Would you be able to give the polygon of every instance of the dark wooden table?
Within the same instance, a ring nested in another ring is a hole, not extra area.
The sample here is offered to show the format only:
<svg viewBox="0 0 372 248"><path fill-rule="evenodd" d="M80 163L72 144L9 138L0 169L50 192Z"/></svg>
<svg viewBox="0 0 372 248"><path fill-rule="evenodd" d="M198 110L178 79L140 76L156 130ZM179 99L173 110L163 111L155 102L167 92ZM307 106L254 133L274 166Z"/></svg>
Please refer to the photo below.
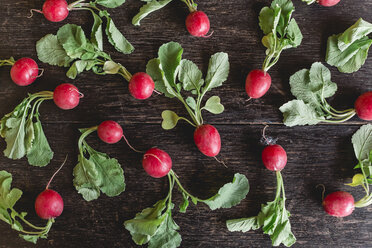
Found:
<svg viewBox="0 0 372 248"><path fill-rule="evenodd" d="M341 32L351 25L361 16L371 22L372 1L368 0L343 0L334 8L324 8L317 5L308 6L298 0L294 0L296 8L295 17L304 35L303 44L298 48L285 51L277 65L272 68L273 87L263 99L246 102L247 96L244 90L245 77L250 70L261 66L264 58L264 48L260 42L262 34L258 26L258 13L263 6L268 5L270 1L249 0L235 0L199 1L199 8L209 14L214 35L208 39L200 39L189 36L184 26L187 10L183 3L176 0L163 9L145 19L139 28L131 25L131 18L135 15L142 3L138 0L130 0L121 7L110 11L117 25L137 49L132 55L125 56L114 51L109 44L105 46L115 60L122 63L132 72L143 71L148 60L156 56L160 44L173 40L181 43L184 48L184 58L191 59L206 72L209 56L219 50L229 53L231 69L228 81L213 93L220 95L227 111L217 116L205 113L205 120L219 128L223 143L221 156L228 165L227 169L199 152L193 143L192 137L193 129L182 123L174 130L164 131L160 126L162 110L171 109L181 113L186 113L180 103L161 96L156 96L144 101L137 101L128 94L127 83L119 76L98 76L90 72L81 74L75 81L65 77L65 69L39 63L45 70L44 76L27 88L18 87L11 82L8 68L0 68L0 116L10 112L27 94L43 90L52 90L60 83L67 82L75 84L85 95L78 107L71 111L60 111L52 102L44 103L41 109L43 128L55 153L53 161L45 169L28 166L26 159L13 160L0 156L0 168L12 172L14 179L13 185L23 190L24 194L16 209L29 212L29 218L38 224L43 224L36 216L33 209L34 199L44 188L49 178L69 153L67 165L55 179L51 187L61 193L65 202L65 209L52 228L48 241L40 240L37 247L135 247L128 232L123 228L123 222L166 195L167 183L166 179L153 179L146 175L141 166L141 156L131 151L124 142L110 146L98 140L97 135L91 135L88 140L94 147L118 159L125 171L127 190L119 196L112 198L101 196L97 201L85 202L72 186L72 169L77 162L77 140L79 136L78 128L94 126L107 119L117 120L123 127L125 134L132 144L142 150L155 145L167 151L173 159L173 167L186 187L193 193L201 197L207 197L215 193L218 187L231 180L234 172L244 173L250 181L251 189L246 199L238 206L230 209L211 211L204 205L191 206L185 215L174 211L174 218L181 228L182 247L270 247L271 240L259 230L246 233L229 233L224 225L227 219L257 215L261 203L273 200L275 189L275 176L263 167L260 156L262 150L259 141L264 123L271 123L267 134L278 137L288 154L288 164L283 173L287 195L287 206L291 214L292 229L298 240L294 247L372 247L371 231L372 227L371 217L372 207L357 210L348 218L338 219L327 216L321 207L321 192L314 187L318 184L325 184L328 192L344 189L352 193L357 200L363 193L360 188L353 190L344 184L350 181L356 161L351 142L351 135L364 123L355 118L341 125L323 125L289 128L283 125L279 105L293 98L288 87L289 76L300 69L309 67L315 61L324 61L327 36ZM93 22L89 12L74 12L62 23L51 23L38 13L31 19L26 18L29 9L42 7L43 0L0 0L0 58L29 56L36 59L35 42L47 33L55 33L60 26L68 22L82 25L87 32ZM360 71L350 75L339 73L336 68L330 68L333 81L339 85L338 94L330 100L336 107L343 108L351 107L358 95L371 89L372 58L370 57ZM0 247L35 247L17 237L17 233L1 221L0 226ZM0 150L5 149L5 141L0 142Z"/></svg>

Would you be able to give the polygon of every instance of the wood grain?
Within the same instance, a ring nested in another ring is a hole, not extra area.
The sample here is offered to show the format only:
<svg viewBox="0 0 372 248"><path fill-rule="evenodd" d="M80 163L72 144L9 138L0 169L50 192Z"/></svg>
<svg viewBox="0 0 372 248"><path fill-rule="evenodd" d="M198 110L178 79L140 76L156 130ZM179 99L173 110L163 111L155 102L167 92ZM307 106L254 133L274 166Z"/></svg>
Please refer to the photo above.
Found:
<svg viewBox="0 0 372 248"><path fill-rule="evenodd" d="M356 161L351 144L351 136L363 122L355 118L341 125L324 125L289 128L283 126L279 106L292 98L288 83L289 76L303 68L309 68L314 61L324 61L327 36L343 31L361 17L369 21L372 2L368 0L353 1L343 0L336 7L324 8L316 5L308 6L297 0L293 0L296 7L295 17L305 38L299 48L284 51L277 65L270 70L274 85L263 99L248 102L244 89L245 76L252 69L261 67L265 54L264 47L259 43L263 33L259 30L257 17L261 8L271 2L255 0L200 1L199 8L209 15L214 33L210 39L198 39L189 36L183 24L188 10L180 1L174 1L165 8L144 19L140 27L131 26L131 20L143 2L133 0L110 12L117 26L135 46L136 50L132 55L122 55L114 51L110 45L105 43L105 50L132 72L143 71L148 60L156 56L160 44L173 40L181 43L184 49L184 57L193 61L206 73L209 57L216 52L223 51L228 53L231 65L231 72L228 80L223 87L214 90L210 93L219 95L226 109L224 113L216 116L205 113L204 119L209 123L215 124L221 134L223 145L220 157L228 164L228 169L201 154L194 145L192 138L193 128L182 124L170 131L161 130L160 123L162 110L171 109L181 114L185 112L180 103L158 95L144 101L135 100L129 95L126 82L118 76L98 76L89 72L81 74L75 81L65 77L66 69L40 63L46 73L32 85L24 88L15 86L10 80L8 68L0 68L0 116L9 112L29 93L53 89L62 82L74 83L85 96L78 108L70 111L58 110L52 102L45 102L41 108L43 127L52 148L56 153L53 162L45 168L35 168L28 165L25 159L13 160L0 156L0 168L12 172L14 179L13 185L25 191L22 200L15 206L22 211L28 211L30 219L39 224L43 223L34 215L33 202L38 193L42 191L53 172L69 153L68 164L55 179L51 187L60 192L65 201L65 211L53 226L48 241L42 239L36 247L136 247L122 224L144 208L152 205L166 194L167 182L163 179L153 179L147 176L141 167L141 156L131 151L124 142L113 145L102 144L94 133L88 140L93 147L118 159L125 170L127 190L117 198L102 197L87 204L72 186L72 171L77 159L78 128L96 125L107 119L117 120L123 127L126 136L135 147L145 150L155 145L166 150L172 157L175 170L186 188L202 198L214 194L219 187L230 180L235 172L244 173L250 181L251 189L247 198L239 206L226 210L209 211L204 205L191 206L186 214L174 212L174 217L181 229L182 247L271 247L270 239L260 231L245 233L228 233L224 223L229 218L247 217L258 213L260 204L273 199L275 192L275 179L273 174L264 169L260 159L262 147L259 142L264 123L270 123L268 134L279 138L279 142L287 151L289 159L287 167L283 172L293 231L299 241L293 247L371 247L371 207L356 210L351 217L337 219L326 216L321 207L321 192L314 187L322 182L329 192L341 189L350 191L356 199L362 196L362 189L351 189L343 184L350 181ZM41 14L27 20L28 9L42 7L43 0L2 0L0 11L0 58L29 56L36 59L35 44L44 34L55 33L60 26L68 22L82 25L88 33L93 19L88 12L71 12L67 20L61 23L49 23ZM332 80L338 84L338 94L329 101L337 108L350 108L360 94L371 89L372 83L369 77L372 66L370 57L361 70L353 74L342 74L332 67ZM0 223L0 247L35 247L18 238L16 233L4 223ZM181 200L178 192L174 191L176 204ZM5 143L0 141L0 150L5 149Z"/></svg>

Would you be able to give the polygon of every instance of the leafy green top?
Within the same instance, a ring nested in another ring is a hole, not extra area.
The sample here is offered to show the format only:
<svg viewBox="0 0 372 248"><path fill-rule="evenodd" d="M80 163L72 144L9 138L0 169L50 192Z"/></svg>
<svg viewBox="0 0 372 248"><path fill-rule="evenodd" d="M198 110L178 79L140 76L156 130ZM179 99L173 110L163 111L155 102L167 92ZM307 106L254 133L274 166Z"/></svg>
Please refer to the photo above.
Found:
<svg viewBox="0 0 372 248"><path fill-rule="evenodd" d="M39 116L39 107L43 101L53 99L53 92L47 91L40 92L30 95L21 102L12 112L5 115L0 122L0 136L5 139L7 146L4 152L5 156L12 159L20 159L26 155L28 159L29 164L35 166L46 166L53 157L53 152L50 147L43 131Z"/></svg>
<svg viewBox="0 0 372 248"><path fill-rule="evenodd" d="M343 33L335 35L330 36L328 39L326 57L326 61L329 65L336 66L340 72L349 73L358 71L365 62L367 58L369 49L372 43L372 39L369 39L368 36L372 31L372 24L363 20L361 17L356 23L349 28Z"/></svg>
<svg viewBox="0 0 372 248"><path fill-rule="evenodd" d="M339 111L331 107L325 99L334 95L337 89L337 85L331 81L331 75L329 70L324 65L318 62L312 64L311 69L302 69L290 77L291 92L297 99L288 102L281 106L279 110L283 113L284 119L284 123L286 126L307 125L314 125L320 122L336 123L343 122L351 118L355 115L354 109L350 109L342 111Z"/></svg>
<svg viewBox="0 0 372 248"><path fill-rule="evenodd" d="M75 79L77 75L85 70L91 70L98 75L113 74L121 74L128 82L132 76L122 65L113 61L110 56L102 50L102 40L99 39L97 35L98 29L93 28L90 41L86 36L81 27L73 24L66 24L58 30L57 35L49 34L39 40L36 45L37 54L40 61L53 65L66 67L70 67L66 74L70 79ZM120 35L116 35L112 37L120 37Z"/></svg>
<svg viewBox="0 0 372 248"><path fill-rule="evenodd" d="M248 179L243 175L238 173L234 175L234 180L230 183L226 184L220 189L216 195L206 200L200 199L192 195L184 189L175 173L171 170L168 175L169 183L169 190L166 198L157 202L153 207L142 210L142 212L138 213L135 218L124 222L125 228L131 233L133 241L138 245L149 244L149 248L175 248L180 246L181 242L181 235L178 233L179 227L174 221L172 217L172 210L175 206L172 202L172 195L173 187L177 184L183 196L183 200L179 207L180 212L185 213L189 205L189 198L195 205L199 202L205 203L212 210L223 208L229 208L240 203L241 200L245 198L249 190L249 186Z"/></svg>
<svg viewBox="0 0 372 248"><path fill-rule="evenodd" d="M183 117L179 117L175 112L168 110L163 111L162 115L163 119L162 127L165 129L170 129L174 128L180 119L184 120L194 126L198 126L203 123L202 110L206 110L214 114L219 114L223 112L224 108L218 96L213 96L208 99L203 107L202 102L203 98L207 92L214 88L221 86L224 81L226 81L229 73L229 66L228 55L222 52L212 55L210 59L207 75L205 79L202 78L202 73L192 61L186 59L182 59L183 50L180 44L175 42L170 42L162 45L159 49L158 57L149 61L147 65L146 72L151 76L155 83L155 89L162 93L166 96L172 98L176 98L183 103L192 120L192 122ZM182 95L181 90L192 92L185 100ZM196 99L192 96L195 95Z"/></svg>
<svg viewBox="0 0 372 248"><path fill-rule="evenodd" d="M261 11L259 17L259 24L261 28L265 35L262 40L262 44L267 48L266 53L266 57L262 69L267 72L272 66L276 64L279 59L280 55L283 50L296 47L300 45L302 41L303 37L301 32L295 20L291 18L293 13L295 9L291 0L274 0L270 7L264 7Z"/></svg>
<svg viewBox="0 0 372 248"><path fill-rule="evenodd" d="M138 14L135 15L132 20L132 24L138 26L140 25L140 21L153 12L154 12L164 7L173 0L141 0L147 3L141 7ZM187 5L191 13L192 12L197 10L197 4L194 3L194 0L180 0L183 2Z"/></svg>
<svg viewBox="0 0 372 248"><path fill-rule="evenodd" d="M73 183L76 189L83 197L87 201L95 200L99 197L101 192L110 197L116 196L125 191L125 186L124 172L117 160L109 157L107 154L99 152L90 147L84 139L91 133L97 130L97 126L86 129L81 129L82 134L78 143L79 153L78 158L78 162L73 171L74 178ZM89 155L89 159L85 157L85 153Z"/></svg>
<svg viewBox="0 0 372 248"><path fill-rule="evenodd" d="M0 59L0 67L3 66L10 66L14 65L15 61L13 57L8 58L10 59Z"/></svg>
<svg viewBox="0 0 372 248"><path fill-rule="evenodd" d="M372 204L372 192L370 192L369 185L372 184L372 124L368 124L362 126L352 137L352 142L354 149L355 155L358 160L358 163L355 169L360 169L362 173L355 174L353 178L352 183L346 185L354 187L358 186L362 186L365 190L366 194L362 199L355 203L355 207L365 207Z"/></svg>
<svg viewBox="0 0 372 248"><path fill-rule="evenodd" d="M277 179L277 188L275 200L266 204L262 204L260 213L256 216L247 218L228 220L226 223L228 230L232 232L236 231L240 231L245 232L252 230L256 230L262 227L263 233L270 235L272 242L272 246L279 246L281 243L288 247L292 246L296 241L296 239L291 230L291 226L289 220L290 215L289 211L285 207L285 194L283 180L281 173L276 171Z"/></svg>
<svg viewBox="0 0 372 248"><path fill-rule="evenodd" d="M22 191L16 188L11 188L12 179L12 175L6 171L2 170L0 173L0 219L11 226L11 228L19 232L20 234L19 236L29 242L36 244L37 240L40 238L46 239L49 232L55 219L50 219L47 223L45 227L39 227L32 224L25 219L27 213L25 212L18 213L14 208L15 205L22 195ZM25 224L35 231L28 231L24 230L22 223Z"/></svg>

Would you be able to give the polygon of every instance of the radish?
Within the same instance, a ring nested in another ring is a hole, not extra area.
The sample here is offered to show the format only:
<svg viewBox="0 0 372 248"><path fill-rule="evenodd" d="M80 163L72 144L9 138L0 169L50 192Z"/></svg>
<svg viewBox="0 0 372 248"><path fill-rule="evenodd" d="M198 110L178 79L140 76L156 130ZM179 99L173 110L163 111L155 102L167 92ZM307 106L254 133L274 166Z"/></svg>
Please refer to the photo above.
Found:
<svg viewBox="0 0 372 248"><path fill-rule="evenodd" d="M152 177L156 178L160 178L165 176L168 174L172 167L172 161L169 155L164 151L160 149L156 148L151 148L144 154L142 162L143 167L146 172Z"/></svg>
<svg viewBox="0 0 372 248"><path fill-rule="evenodd" d="M360 119L369 121L372 120L372 91L368 92L367 92L358 97L354 105L356 113Z"/></svg>
<svg viewBox="0 0 372 248"><path fill-rule="evenodd" d="M270 145L266 147L265 148L262 153L262 160L265 166L268 170L275 171L280 171L286 166L287 160L287 155L285 151L282 146L276 144L274 145Z"/></svg>
<svg viewBox="0 0 372 248"><path fill-rule="evenodd" d="M64 110L67 110L75 108L79 103L80 98L83 97L83 96L74 85L66 83L65 83L56 87L53 93L53 99L56 105L60 108Z"/></svg>
<svg viewBox="0 0 372 248"><path fill-rule="evenodd" d="M318 3L323 6L328 7L334 6L335 5L339 3L341 1L339 0L318 0Z"/></svg>
<svg viewBox="0 0 372 248"><path fill-rule="evenodd" d="M63 212L64 206L63 200L59 193L53 190L50 190L49 187L56 174L61 170L67 160L67 155L65 160L60 167L53 175L49 181L47 185L45 190L37 196L35 203L35 210L38 216L43 219L53 219L60 216Z"/></svg>
<svg viewBox="0 0 372 248"><path fill-rule="evenodd" d="M11 69L10 74L12 79L14 83L20 86L25 86L29 85L34 82L37 77L38 77L39 69L37 64L33 59L24 57L18 60L14 63Z"/></svg>
<svg viewBox="0 0 372 248"><path fill-rule="evenodd" d="M322 204L324 209L329 215L337 217L345 217L351 214L355 208L354 203L354 199L352 195L346 192L342 191L338 191L330 194L325 197Z"/></svg>
<svg viewBox="0 0 372 248"><path fill-rule="evenodd" d="M123 130L121 127L118 123L114 121L109 120L101 123L98 127L97 132L100 139L104 142L111 144L118 143L116 142L120 141L123 136Z"/></svg>
<svg viewBox="0 0 372 248"><path fill-rule="evenodd" d="M42 9L42 13L43 13L46 19L52 22L58 22L62 21L68 17L69 11L68 3L64 0L46 0L43 5Z"/></svg>
<svg viewBox="0 0 372 248"><path fill-rule="evenodd" d="M187 16L186 21L186 27L188 31L192 36L199 37L206 37L206 34L209 32L210 28L210 22L208 16L202 11L193 11Z"/></svg>
<svg viewBox="0 0 372 248"><path fill-rule="evenodd" d="M221 141L219 133L217 129L213 126L208 124L204 124L196 128L195 132L194 133L194 141L199 150L205 155L210 157L214 157L218 155L220 151L221 147Z"/></svg>
<svg viewBox="0 0 372 248"><path fill-rule="evenodd" d="M129 90L132 96L137 99L145 99L149 98L152 94L154 90L155 86L155 84L151 77L146 73L142 72L139 72L134 74L131 78L129 82Z"/></svg>
<svg viewBox="0 0 372 248"><path fill-rule="evenodd" d="M271 85L271 79L270 74L262 70L260 70L256 69L251 71L248 75L246 79L246 84L245 86L246 92L250 98L256 99L262 97L269 89Z"/></svg>

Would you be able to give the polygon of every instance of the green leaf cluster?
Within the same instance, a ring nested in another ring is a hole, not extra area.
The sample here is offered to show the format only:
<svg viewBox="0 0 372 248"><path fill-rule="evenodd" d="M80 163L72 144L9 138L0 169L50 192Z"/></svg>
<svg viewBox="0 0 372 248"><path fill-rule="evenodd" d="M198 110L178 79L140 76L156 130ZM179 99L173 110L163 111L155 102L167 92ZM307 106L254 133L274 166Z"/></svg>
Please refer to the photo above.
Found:
<svg viewBox="0 0 372 248"><path fill-rule="evenodd" d="M120 74L129 82L131 75L124 66L114 62L109 55L102 50L102 35L99 35L100 26L94 25L92 30L91 39L89 40L80 26L73 24L66 24L59 29L56 35L49 34L39 40L36 44L37 55L40 61L53 65L64 67L70 67L66 74L70 79L75 79L77 75L86 70L87 71L91 70L96 74L100 75L111 74ZM124 40L119 34L112 34L112 36L107 36L117 41ZM115 30L114 24L109 20L108 30ZM128 53L130 51L129 46L124 43L121 43ZM109 14L105 11L102 11L101 15L108 18Z"/></svg>
<svg viewBox="0 0 372 248"><path fill-rule="evenodd" d="M132 20L132 24L136 26L139 26L142 19L143 19L153 12L154 12L161 9L171 2L173 0L143 0L142 1L147 3L141 7L138 13L134 16ZM197 4L195 4L193 0L180 0L183 2L187 5L191 13L192 12L197 10Z"/></svg>
<svg viewBox="0 0 372 248"><path fill-rule="evenodd" d="M258 215L253 217L228 220L226 223L227 227L230 232L240 231L243 232L247 232L251 230L256 230L262 228L263 232L269 235L272 241L272 246L278 246L282 244L288 247L292 246L296 241L296 239L291 230L291 227L289 219L290 215L289 211L285 207L285 203L284 186L282 177L280 173L281 172L277 172L277 191L275 200L262 205L261 210ZM282 191L282 197L280 196Z"/></svg>
<svg viewBox="0 0 372 248"><path fill-rule="evenodd" d="M7 146L4 152L5 156L11 159L19 159L25 156L27 156L29 164L35 166L46 166L51 160L54 154L50 147L42 127L39 117L39 108L42 102L53 98L53 92L45 91L30 95L26 98L18 105L16 106L14 110L3 117L0 122L0 136L5 139Z"/></svg>
<svg viewBox="0 0 372 248"><path fill-rule="evenodd" d="M303 37L295 19L291 18L293 13L295 9L291 0L274 0L270 7L265 7L261 9L259 17L259 24L261 28L265 35L262 39L262 44L267 48L266 53L266 57L263 66L263 71L268 71L271 67L275 65L279 59L281 52L286 49L298 47L301 44Z"/></svg>
<svg viewBox="0 0 372 248"><path fill-rule="evenodd" d="M352 73L358 71L362 67L365 62L367 58L369 49L372 43L372 39L369 39L368 36L372 31L372 24L363 20L361 17L356 23L349 28L343 33L335 35L333 35L328 38L326 56L326 61L329 65L336 66L340 72L348 73Z"/></svg>
<svg viewBox="0 0 372 248"><path fill-rule="evenodd" d="M297 98L286 103L279 108L284 117L284 124L289 127L300 125L314 125L323 122L336 123L343 122L351 118L355 115L355 111L352 109L341 111L336 110L329 105L326 99L334 95L337 89L337 85L331 81L331 74L328 68L326 68L321 62L314 62L310 69L303 69L297 72L293 75L290 78L291 93Z"/></svg>
<svg viewBox="0 0 372 248"><path fill-rule="evenodd" d="M165 129L173 129L181 118L194 126L198 126L203 123L202 110L208 111L214 114L221 114L224 110L224 106L222 105L218 96L211 96L202 107L204 95L214 88L222 86L222 83L226 81L229 73L229 62L227 53L220 52L211 56L206 77L204 79L202 73L197 66L191 61L186 59L182 59L183 50L180 44L175 42L169 42L160 47L158 53L158 57L149 61L147 65L146 72L151 76L155 83L155 89L170 98L176 98L183 103L192 120L191 121L183 117L179 117L175 112L166 109L162 114L163 119L162 126ZM182 90L189 93L186 99L182 94Z"/></svg>
<svg viewBox="0 0 372 248"><path fill-rule="evenodd" d="M73 171L73 177L74 175L73 183L76 189L83 197L87 201L97 200L100 195L100 191L110 197L118 196L120 194L125 191L125 183L124 172L121 166L116 159L110 158L107 154L99 152L90 147L85 140L86 137L97 129L97 127L91 127L93 128L84 129L78 143L79 153L78 158L78 162ZM89 158L86 158L85 155L89 155Z"/></svg>
<svg viewBox="0 0 372 248"><path fill-rule="evenodd" d="M362 186L367 194L361 199L355 203L355 207L364 207L369 206L372 202L372 193L369 188L372 183L372 124L368 124L362 126L352 137L352 142L354 149L355 155L358 160L358 164L353 168L359 170L363 173L357 173L353 178L351 183L346 185L352 186L350 187Z"/></svg>
<svg viewBox="0 0 372 248"><path fill-rule="evenodd" d="M12 229L19 232L19 236L29 242L36 244L39 238L46 239L49 232L55 219L50 219L47 223L45 227L39 227L35 226L29 222L25 218L28 213L24 212L19 213L13 208L22 195L22 191L16 188L11 188L12 179L12 175L6 171L2 170L0 173L0 220L10 225ZM35 231L26 231L22 225L25 225Z"/></svg>
<svg viewBox="0 0 372 248"><path fill-rule="evenodd" d="M212 210L220 208L229 208L238 204L245 198L249 190L249 186L248 179L243 175L238 173L234 175L234 180L230 183L226 184L220 189L216 195L206 200L200 199L192 195L184 189L174 172L172 171L168 174L169 184L169 190L166 198L157 202L153 207L147 208L138 213L135 218L124 222L124 226L130 233L134 242L138 245L142 245L148 243L148 248L175 248L180 246L182 241L181 236L178 232L180 228L174 221L172 217L172 212L174 205L172 202L172 194L175 184L177 184L183 196L183 200L180 206L180 212L185 213L189 204L189 198L195 205L199 202L205 203Z"/></svg>

